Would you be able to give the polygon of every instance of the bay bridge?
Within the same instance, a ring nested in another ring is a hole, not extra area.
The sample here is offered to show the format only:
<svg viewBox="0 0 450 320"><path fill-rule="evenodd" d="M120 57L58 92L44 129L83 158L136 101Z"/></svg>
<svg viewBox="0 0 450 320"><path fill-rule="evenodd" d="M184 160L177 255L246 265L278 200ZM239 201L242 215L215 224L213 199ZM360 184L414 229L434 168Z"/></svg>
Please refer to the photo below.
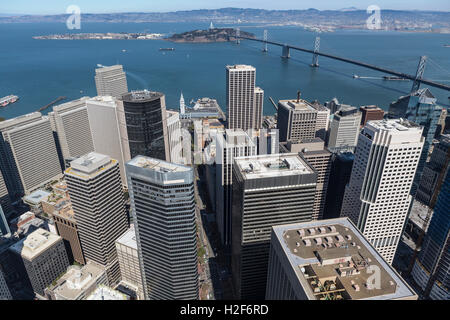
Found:
<svg viewBox="0 0 450 320"><path fill-rule="evenodd" d="M241 40L248 40L263 43L263 53L268 51L267 45L277 46L282 48L282 53L281 57L286 59L290 58L290 50L294 50L313 54L311 67L318 67L318 57L320 56L359 66L365 68L396 76L400 79L408 79L414 82L411 91L412 92L417 91L419 88L421 83L433 87L445 90L450 92L450 86L436 81L423 78L424 73L427 60L427 56L421 56L419 62L415 76L382 67L355 60L326 53L320 51L320 37L315 37L314 47L312 50L284 43L268 40L268 35L267 30L264 30L264 35L263 39L253 38L240 35L240 29L236 28L236 43L239 44Z"/></svg>

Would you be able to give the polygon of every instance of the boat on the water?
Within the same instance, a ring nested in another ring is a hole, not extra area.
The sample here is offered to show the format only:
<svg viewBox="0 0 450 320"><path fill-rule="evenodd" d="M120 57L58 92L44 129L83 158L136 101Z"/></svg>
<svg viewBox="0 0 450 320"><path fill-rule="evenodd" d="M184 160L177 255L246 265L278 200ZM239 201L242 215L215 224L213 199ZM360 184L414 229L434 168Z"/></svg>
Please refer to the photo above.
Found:
<svg viewBox="0 0 450 320"><path fill-rule="evenodd" d="M10 104L13 103L15 103L19 98L18 96L14 95L10 95L5 97L4 97L0 99L0 107L5 107Z"/></svg>
<svg viewBox="0 0 450 320"><path fill-rule="evenodd" d="M383 80L399 81L407 81L410 79L401 78L403 77L389 76L383 76Z"/></svg>
<svg viewBox="0 0 450 320"><path fill-rule="evenodd" d="M450 47L450 44L445 44L442 46L446 47Z"/></svg>
<svg viewBox="0 0 450 320"><path fill-rule="evenodd" d="M175 48L161 48L158 50L163 51L175 51Z"/></svg>

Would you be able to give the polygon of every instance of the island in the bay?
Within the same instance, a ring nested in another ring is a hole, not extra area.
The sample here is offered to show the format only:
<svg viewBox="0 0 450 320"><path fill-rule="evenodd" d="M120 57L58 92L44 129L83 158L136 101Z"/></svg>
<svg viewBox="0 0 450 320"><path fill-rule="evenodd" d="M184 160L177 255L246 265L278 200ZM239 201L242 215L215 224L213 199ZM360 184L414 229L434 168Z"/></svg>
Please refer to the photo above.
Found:
<svg viewBox="0 0 450 320"><path fill-rule="evenodd" d="M62 34L58 34L39 36L34 36L33 39L44 40L155 40L163 38L163 34L155 33L127 33L123 32L121 33L78 33Z"/></svg>
<svg viewBox="0 0 450 320"><path fill-rule="evenodd" d="M196 43L219 42L225 42L232 41L236 40L236 30L232 28L210 28L206 30L197 30L186 32L179 34L175 34L165 39L166 40L174 42L185 42ZM242 37L255 38L255 35L251 33L243 31L240 31L240 36Z"/></svg>

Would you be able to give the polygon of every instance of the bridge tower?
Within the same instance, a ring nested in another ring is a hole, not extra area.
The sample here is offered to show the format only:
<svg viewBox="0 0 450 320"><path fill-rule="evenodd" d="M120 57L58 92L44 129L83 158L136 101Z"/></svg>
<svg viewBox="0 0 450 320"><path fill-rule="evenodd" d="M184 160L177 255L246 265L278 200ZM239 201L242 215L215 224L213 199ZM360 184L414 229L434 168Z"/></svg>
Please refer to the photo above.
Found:
<svg viewBox="0 0 450 320"><path fill-rule="evenodd" d="M241 28L237 27L235 32L236 38L236 44L240 45L238 44L240 44L240 29Z"/></svg>
<svg viewBox="0 0 450 320"><path fill-rule="evenodd" d="M267 43L268 39L268 31L266 30L264 30L263 41L264 39L263 47L262 51L264 52L268 52L268 47Z"/></svg>
<svg viewBox="0 0 450 320"><path fill-rule="evenodd" d="M312 60L312 62L311 66L313 67L317 67L319 66L318 61L318 53L320 49L320 38L318 35L315 39L314 48L314 52Z"/></svg>
<svg viewBox="0 0 450 320"><path fill-rule="evenodd" d="M290 47L286 44L284 44L282 48L282 58L287 59L291 58L290 57Z"/></svg>
<svg viewBox="0 0 450 320"><path fill-rule="evenodd" d="M420 80L422 79L425 69L427 58L427 56L421 56L420 59L413 84L411 91L411 93L412 93L418 90L420 86Z"/></svg>

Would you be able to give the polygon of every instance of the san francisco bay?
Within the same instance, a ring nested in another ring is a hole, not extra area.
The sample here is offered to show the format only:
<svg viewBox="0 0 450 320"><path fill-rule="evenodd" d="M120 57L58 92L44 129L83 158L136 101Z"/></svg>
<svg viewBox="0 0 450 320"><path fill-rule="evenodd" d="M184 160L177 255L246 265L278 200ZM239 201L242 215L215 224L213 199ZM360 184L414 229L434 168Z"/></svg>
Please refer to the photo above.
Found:
<svg viewBox="0 0 450 320"><path fill-rule="evenodd" d="M337 97L340 102L357 106L375 104L387 110L389 103L410 91L412 83L408 81L388 81L379 79L385 74L325 58L319 57L320 68L311 68L311 54L291 51L291 60L280 59L281 48L269 46L269 53L263 53L261 44L243 40L240 45L233 43L173 43L162 40L35 40L33 36L74 32L145 32L169 34L208 28L210 24L166 23L139 23L134 24L114 23L82 23L81 30L68 31L65 24L41 23L37 24L0 24L0 97L12 94L19 95L20 101L0 109L0 117L9 118L35 111L60 96L66 96L68 101L79 97L96 95L94 76L97 64L107 65L122 64L127 74L129 90L143 89L164 92L168 109L177 109L181 91L187 102L202 97L216 98L223 109L225 109L225 66L232 64L250 64L257 68L256 84L265 90L264 114L268 115L276 112L267 97L277 100L295 97L299 89L302 93L302 97L309 100L318 100L323 103ZM450 43L450 34L443 34L358 30L340 30L330 33L321 33L321 51L365 62L414 75L421 54L429 57L424 77L450 85L450 48L443 45ZM312 49L316 34L298 27L241 25L241 29L262 37L264 28L268 30L270 40ZM439 89L430 88L440 104L448 107L450 93ZM164 47L173 47L176 51L159 51ZM368 78L354 79L353 74Z"/></svg>

